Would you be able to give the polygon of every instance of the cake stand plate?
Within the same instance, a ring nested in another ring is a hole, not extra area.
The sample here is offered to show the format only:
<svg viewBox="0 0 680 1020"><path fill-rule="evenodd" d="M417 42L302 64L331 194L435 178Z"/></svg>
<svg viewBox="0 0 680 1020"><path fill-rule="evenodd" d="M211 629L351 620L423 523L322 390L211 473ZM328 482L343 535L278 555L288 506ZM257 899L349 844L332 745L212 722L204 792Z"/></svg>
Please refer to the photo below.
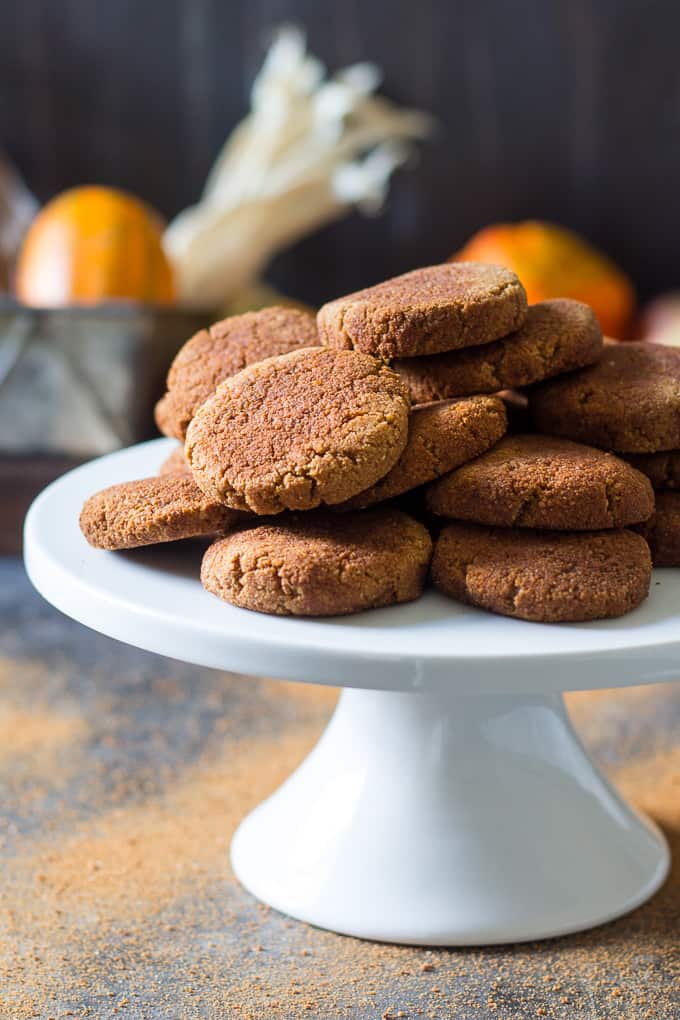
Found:
<svg viewBox="0 0 680 1020"><path fill-rule="evenodd" d="M680 570L655 571L650 598L641 608L619 620L567 625L537 625L486 614L429 592L417 603L340 618L296 619L270 617L231 607L205 592L198 581L201 544L189 542L117 554L91 550L79 532L78 515L84 498L106 485L153 474L173 444L158 439L99 459L63 476L38 496L25 521L25 559L30 579L46 599L67 615L113 638L197 665L345 687L332 720L313 751L285 784L242 822L232 841L232 866L243 885L261 900L294 917L344 934L410 944L469 945L535 939L587 928L627 912L647 899L662 884L670 865L667 845L657 828L626 804L592 764L565 713L562 692L670 680L680 677Z"/></svg>

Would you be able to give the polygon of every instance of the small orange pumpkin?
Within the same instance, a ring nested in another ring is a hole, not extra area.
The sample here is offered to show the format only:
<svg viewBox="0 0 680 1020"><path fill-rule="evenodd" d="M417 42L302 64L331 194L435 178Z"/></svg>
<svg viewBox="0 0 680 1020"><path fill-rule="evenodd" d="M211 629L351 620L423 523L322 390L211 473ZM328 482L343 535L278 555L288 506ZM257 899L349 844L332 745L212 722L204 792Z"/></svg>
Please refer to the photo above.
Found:
<svg viewBox="0 0 680 1020"><path fill-rule="evenodd" d="M163 221L158 213L137 198L120 190L97 186L83 186L66 191L49 202L36 217L28 230L20 251L15 278L15 295L26 305L47 307L94 304L111 300L131 300L163 304L175 301L174 273L162 247Z"/></svg>
<svg viewBox="0 0 680 1020"><path fill-rule="evenodd" d="M570 297L589 304L597 315L605 335L615 338L625 337L629 330L636 302L635 292L631 281L610 259L572 231L554 224L538 221L491 225L481 230L452 258L458 261L467 260L501 264L513 270L523 283L530 303L557 297Z"/></svg>

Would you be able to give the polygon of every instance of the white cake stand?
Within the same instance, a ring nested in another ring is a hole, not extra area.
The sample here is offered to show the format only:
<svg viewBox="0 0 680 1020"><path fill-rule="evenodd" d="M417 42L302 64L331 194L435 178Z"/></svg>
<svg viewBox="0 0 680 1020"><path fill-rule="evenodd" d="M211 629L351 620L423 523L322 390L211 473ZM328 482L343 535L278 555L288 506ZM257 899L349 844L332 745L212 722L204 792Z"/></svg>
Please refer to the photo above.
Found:
<svg viewBox="0 0 680 1020"><path fill-rule="evenodd" d="M334 931L367 938L414 944L489 944L554 936L601 923L640 905L662 884L669 866L668 848L658 829L625 804L590 762L565 713L562 692L670 680L680 676L680 571L656 572L648 603L623 619L582 625L534 625L466 608L431 591L417 603L344 618L319 620L269 617L230 607L203 591L198 580L200 550L193 542L116 555L90 549L76 523L83 499L105 485L154 473L171 446L159 439L100 459L63 476L43 492L28 513L25 535L26 567L35 586L58 609L93 629L135 646L202 666L345 687L334 717L314 750L282 787L243 821L232 843L232 862L239 880L259 899L292 916Z"/></svg>

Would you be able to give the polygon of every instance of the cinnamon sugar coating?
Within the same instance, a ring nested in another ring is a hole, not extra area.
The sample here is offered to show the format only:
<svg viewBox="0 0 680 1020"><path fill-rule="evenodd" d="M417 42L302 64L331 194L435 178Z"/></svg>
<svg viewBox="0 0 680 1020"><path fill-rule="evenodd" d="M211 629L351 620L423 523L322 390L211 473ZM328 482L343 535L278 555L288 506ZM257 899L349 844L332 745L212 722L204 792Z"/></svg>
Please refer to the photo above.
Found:
<svg viewBox="0 0 680 1020"><path fill-rule="evenodd" d="M251 366L224 382L193 418L187 433L186 455L196 482L210 497L236 509L253 511L258 514L276 514L284 510L304 510L347 500L385 476L402 454L407 441L409 400L404 384L395 373L374 358L358 352L312 348L273 358Z"/></svg>
<svg viewBox="0 0 680 1020"><path fill-rule="evenodd" d="M647 597L651 578L651 560L648 546L641 536L626 530L568 533L492 528L466 523L455 523L446 527L437 539L432 564L432 576L435 586L454 599L503 615L535 622L572 622L618 617L637 607Z"/></svg>
<svg viewBox="0 0 680 1020"><path fill-rule="evenodd" d="M327 346L348 349L353 348L385 359L427 355L490 342L515 330L523 323L527 313L527 301L524 289L514 273L501 266L461 262L437 265L418 269L329 302L320 309L317 320L321 341Z"/></svg>
<svg viewBox="0 0 680 1020"><path fill-rule="evenodd" d="M343 515L320 512L292 516L235 533L213 544L205 553L201 573L202 583L207 590L234 605L264 613L282 615L318 616L347 614L417 599L422 592L432 551L432 542L426 529L409 516L393 508L376 509Z"/></svg>

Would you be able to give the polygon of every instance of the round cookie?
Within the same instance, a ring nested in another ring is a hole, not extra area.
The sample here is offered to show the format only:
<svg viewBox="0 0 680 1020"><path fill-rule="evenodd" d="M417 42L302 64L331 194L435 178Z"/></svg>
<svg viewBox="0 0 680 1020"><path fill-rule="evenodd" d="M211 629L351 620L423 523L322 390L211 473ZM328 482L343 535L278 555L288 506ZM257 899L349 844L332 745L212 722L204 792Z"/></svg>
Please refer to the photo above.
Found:
<svg viewBox="0 0 680 1020"><path fill-rule="evenodd" d="M680 350L649 342L606 343L602 358L596 365L536 386L528 394L536 431L565 437L622 453L646 453L680 448Z"/></svg>
<svg viewBox="0 0 680 1020"><path fill-rule="evenodd" d="M377 508L373 510L344 515L324 513L297 515L237 532L213 544L205 553L200 578L206 589L226 601L243 608L276 615L319 616L348 614L416 599L421 595L432 551L432 542L426 529L407 515L393 508Z"/></svg>
<svg viewBox="0 0 680 1020"><path fill-rule="evenodd" d="M174 475L180 474L185 476L192 477L190 469L186 459L183 446L180 445L170 453L162 463L158 472L159 476Z"/></svg>
<svg viewBox="0 0 680 1020"><path fill-rule="evenodd" d="M408 358L395 360L392 367L407 381L413 402L422 402L469 394L492 393L509 388L525 386L596 362L601 355L603 344L602 333L596 317L588 305L569 299L557 299L538 303L529 307L525 321L514 333L483 346L441 354L427 358Z"/></svg>
<svg viewBox="0 0 680 1020"><path fill-rule="evenodd" d="M648 595L651 576L651 561L648 547L641 536L625 529L577 534L489 528L471 524L456 523L445 527L436 542L432 565L432 576L435 586L454 599L503 615L536 622L572 622L618 617L638 606Z"/></svg>
<svg viewBox="0 0 680 1020"><path fill-rule="evenodd" d="M631 465L648 477L655 490L680 490L680 450L669 450L655 453L641 454L629 454L624 457Z"/></svg>
<svg viewBox="0 0 680 1020"><path fill-rule="evenodd" d="M213 397L203 404L189 425L185 450L195 481L209 496L234 508L262 514L276 514L286 509L303 510L343 502L372 485L395 465L407 442L409 402L405 386L396 374L377 360L359 352L311 348L259 362L224 382Z"/></svg>
<svg viewBox="0 0 680 1020"><path fill-rule="evenodd" d="M187 538L213 535L222 532L242 521L243 517L206 497L190 478L170 474L114 485L91 496L84 504L80 517L80 528L89 544L97 548L111 550L128 549Z"/></svg>
<svg viewBox="0 0 680 1020"><path fill-rule="evenodd" d="M426 496L427 508L439 515L494 526L531 528L564 531L584 531L624 527L647 519L654 511L654 494L649 480L624 461L609 453L562 439L531 434L506 436L492 449L431 485Z"/></svg>
<svg viewBox="0 0 680 1020"><path fill-rule="evenodd" d="M497 398L480 396L453 402L444 402L416 408L410 414L407 445L399 460L384 478L340 507L361 508L395 497L426 483L481 454L500 439L507 429L507 418L503 402Z"/></svg>
<svg viewBox="0 0 680 1020"><path fill-rule="evenodd" d="M657 567L680 567L680 492L664 491L656 493L656 509L654 515L636 529L646 540L650 548L653 565Z"/></svg>
<svg viewBox="0 0 680 1020"><path fill-rule="evenodd" d="M527 316L527 301L524 289L514 273L501 266L462 262L437 265L415 270L327 303L319 310L317 321L320 339L326 346L347 349L353 348L385 359L426 355L486 343L517 329Z"/></svg>
<svg viewBox="0 0 680 1020"><path fill-rule="evenodd" d="M168 391L156 405L155 418L160 431L166 435L184 440L189 422L200 405L214 393L220 383L249 365L300 348L317 346L319 342L314 314L292 307L273 306L262 310L231 317L213 324L208 330L202 330L185 343L176 356L169 370L167 381Z"/></svg>

